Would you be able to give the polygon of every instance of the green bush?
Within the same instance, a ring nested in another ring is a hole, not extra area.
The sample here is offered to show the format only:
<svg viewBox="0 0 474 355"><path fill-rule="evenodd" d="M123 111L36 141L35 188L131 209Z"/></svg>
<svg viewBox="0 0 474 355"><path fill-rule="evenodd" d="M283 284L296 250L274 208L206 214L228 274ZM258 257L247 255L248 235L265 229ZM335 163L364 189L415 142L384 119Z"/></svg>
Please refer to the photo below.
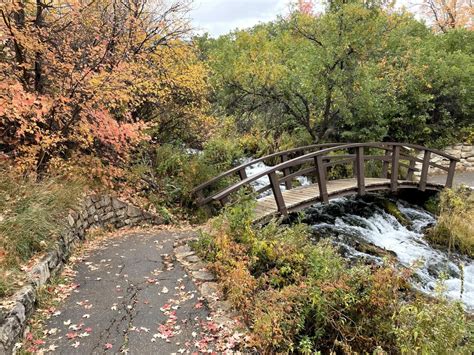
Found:
<svg viewBox="0 0 474 355"><path fill-rule="evenodd" d="M437 303L427 303L423 300L409 304L403 305L397 314L394 320L396 324L394 331L397 339L397 344L402 353L407 354L446 354L450 353L465 354L472 354L474 351L474 330L472 322L469 324L463 309L460 303L451 303L440 296Z"/></svg>
<svg viewBox="0 0 474 355"><path fill-rule="evenodd" d="M343 353L383 353L397 353L413 346L413 338L418 339L415 333L421 331L428 326L422 318L410 317L411 306L428 314L441 332L455 315L457 323L444 338L452 347L453 351L465 349L465 341L472 322L468 321L460 307L445 300L428 301L421 296L415 298L408 284L409 270L399 271L389 264L379 267L358 264L350 265L329 242L311 243L307 225L281 226L274 222L262 228L253 228L252 223L252 201L244 201L237 206L225 209L220 217L215 219L210 233L203 233L194 246L198 253L209 262L213 271L217 274L226 298L240 311L251 331L249 345L264 353L279 353L296 352L307 353L337 351ZM434 350L441 350L440 343L436 338L440 332L426 330L426 338L423 343L432 341Z"/></svg>
<svg viewBox="0 0 474 355"><path fill-rule="evenodd" d="M144 178L150 187L146 197L157 209L170 208L184 208L192 206L195 197L190 195L193 188L235 165L243 155L238 140L223 138L214 138L205 143L202 151L193 154L180 145L166 144L155 147L147 145L142 150L136 159L135 164L132 168L135 177ZM223 179L211 188L215 191L229 184L229 179Z"/></svg>

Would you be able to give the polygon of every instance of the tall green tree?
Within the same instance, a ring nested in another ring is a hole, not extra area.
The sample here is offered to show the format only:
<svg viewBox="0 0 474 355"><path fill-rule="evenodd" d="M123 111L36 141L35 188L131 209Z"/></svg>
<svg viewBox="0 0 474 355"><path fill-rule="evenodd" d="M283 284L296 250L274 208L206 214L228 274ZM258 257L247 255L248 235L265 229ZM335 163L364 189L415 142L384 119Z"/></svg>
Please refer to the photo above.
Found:
<svg viewBox="0 0 474 355"><path fill-rule="evenodd" d="M448 141L472 115L472 103L468 97L469 87L472 83L472 51L459 43L472 38L472 33L465 31L436 36L423 24L407 13L394 11L390 6L382 2L365 2L358 0L329 2L325 13L318 15L296 11L286 18L224 36L206 46L214 74L215 100L226 112L243 120L259 118L268 130L291 132L304 127L313 141L407 140L439 144L441 131Z"/></svg>

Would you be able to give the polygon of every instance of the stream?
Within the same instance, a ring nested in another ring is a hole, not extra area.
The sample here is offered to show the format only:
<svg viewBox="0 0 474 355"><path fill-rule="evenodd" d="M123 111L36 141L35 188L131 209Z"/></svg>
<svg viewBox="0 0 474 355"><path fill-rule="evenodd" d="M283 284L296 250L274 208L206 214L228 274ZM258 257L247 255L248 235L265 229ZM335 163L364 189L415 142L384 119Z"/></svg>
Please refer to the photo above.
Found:
<svg viewBox="0 0 474 355"><path fill-rule="evenodd" d="M402 223L382 207L381 202L385 197L370 196L366 198L343 198L332 200L328 205L318 204L305 210L302 221L311 226L312 238L316 241L322 238L331 238L340 249L343 255L350 260L359 260L379 264L383 263L382 257L366 251L361 245L373 245L388 252L396 257L401 266L408 267L414 267L415 273L413 280L413 286L422 292L433 295L437 284L443 279L447 297L453 300L461 300L470 311L474 311L474 260L461 255L433 247L425 240L424 235L426 228L433 226L436 222L435 217L424 209L400 200L394 202L405 219L408 223ZM258 163L246 169L247 175L251 176L269 168L263 163ZM254 182L252 187L256 190L269 184L268 178L264 177ZM307 178L302 177L298 180L301 185L311 184ZM258 198L271 194L271 190L261 194ZM280 186L284 190L284 184Z"/></svg>
<svg viewBox="0 0 474 355"><path fill-rule="evenodd" d="M417 206L411 205L404 201L399 200L395 202L400 212L409 223L405 225L392 215L387 213L380 205L379 200L386 197L370 196L366 198L351 197L332 200L328 205L317 204L304 211L303 222L311 226L312 238L316 241L322 238L331 238L346 258L354 260L363 260L379 264L383 262L382 257L365 251L360 245L374 245L387 251L394 255L402 266L409 267L414 267L415 273L412 284L421 291L430 294L434 294L437 283L443 278L447 297L454 300L461 300L470 311L474 311L474 261L467 257L431 246L424 238L424 232L426 228L434 225L436 221L433 215Z"/></svg>

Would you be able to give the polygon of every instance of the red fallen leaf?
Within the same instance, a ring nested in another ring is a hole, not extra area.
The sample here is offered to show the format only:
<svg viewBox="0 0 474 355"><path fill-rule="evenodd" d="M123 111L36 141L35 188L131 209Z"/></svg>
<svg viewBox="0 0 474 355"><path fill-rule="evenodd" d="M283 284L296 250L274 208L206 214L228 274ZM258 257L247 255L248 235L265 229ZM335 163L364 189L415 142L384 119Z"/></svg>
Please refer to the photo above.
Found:
<svg viewBox="0 0 474 355"><path fill-rule="evenodd" d="M200 303L195 304L194 308L198 309L202 308L203 305L202 302L198 302Z"/></svg>
<svg viewBox="0 0 474 355"><path fill-rule="evenodd" d="M159 309L164 312L165 311L167 311L171 309L171 304L166 304L164 305Z"/></svg>
<svg viewBox="0 0 474 355"><path fill-rule="evenodd" d="M45 344L45 341L41 339L38 339L33 342L35 345L41 345Z"/></svg>
<svg viewBox="0 0 474 355"><path fill-rule="evenodd" d="M106 343L105 345L105 349L112 349L113 347L114 346L110 343Z"/></svg>
<svg viewBox="0 0 474 355"><path fill-rule="evenodd" d="M84 332L91 333L92 332L92 328L90 327L88 327L84 329L86 331Z"/></svg>
<svg viewBox="0 0 474 355"><path fill-rule="evenodd" d="M33 334L30 332L28 332L26 336L26 340L30 341L33 340Z"/></svg>
<svg viewBox="0 0 474 355"><path fill-rule="evenodd" d="M66 335L67 338L70 339L75 339L77 337L77 333L75 332L68 332Z"/></svg>

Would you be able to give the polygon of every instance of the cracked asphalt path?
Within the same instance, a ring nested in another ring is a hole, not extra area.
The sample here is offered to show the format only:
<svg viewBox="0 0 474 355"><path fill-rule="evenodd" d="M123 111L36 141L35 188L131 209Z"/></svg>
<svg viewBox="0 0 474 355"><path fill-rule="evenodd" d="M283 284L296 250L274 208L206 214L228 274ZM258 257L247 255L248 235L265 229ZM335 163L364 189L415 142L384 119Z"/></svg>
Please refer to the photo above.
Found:
<svg viewBox="0 0 474 355"><path fill-rule="evenodd" d="M191 236L190 232L174 232L162 231L151 234L135 233L111 239L99 250L93 252L75 267L76 271L75 283L79 285L46 323L44 330L48 332L44 348L54 349L51 353L60 354L95 354L110 353L153 354L185 353L196 351L195 345L204 332L201 325L205 323L210 311L200 301L194 282L182 267L173 257L173 243L179 239Z"/></svg>

